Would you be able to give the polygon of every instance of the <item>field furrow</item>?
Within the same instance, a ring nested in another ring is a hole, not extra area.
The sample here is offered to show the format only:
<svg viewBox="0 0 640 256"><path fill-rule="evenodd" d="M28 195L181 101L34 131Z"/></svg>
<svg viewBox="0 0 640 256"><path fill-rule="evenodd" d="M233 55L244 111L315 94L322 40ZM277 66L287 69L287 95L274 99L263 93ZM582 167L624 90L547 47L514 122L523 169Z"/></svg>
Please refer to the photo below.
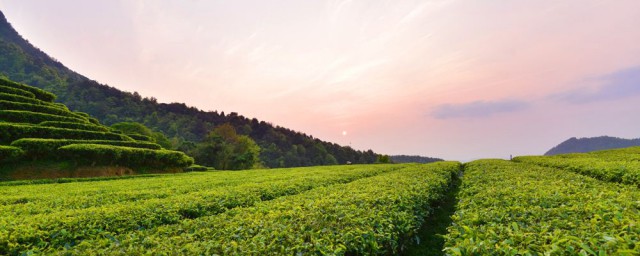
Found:
<svg viewBox="0 0 640 256"><path fill-rule="evenodd" d="M443 196L451 184L452 178L460 169L460 164L455 161L426 165L416 165L344 184L322 187L292 196L282 197L272 201L259 203L251 207L233 209L223 214L190 220L184 220L179 223L146 230L134 231L123 235L109 236L105 235L96 240L86 241L62 253L71 253L79 255L98 254L117 254L128 255L161 253L165 254L208 255L348 255L352 254L373 255L395 254L400 252L404 241L414 238L417 230L432 210L431 204Z"/></svg>

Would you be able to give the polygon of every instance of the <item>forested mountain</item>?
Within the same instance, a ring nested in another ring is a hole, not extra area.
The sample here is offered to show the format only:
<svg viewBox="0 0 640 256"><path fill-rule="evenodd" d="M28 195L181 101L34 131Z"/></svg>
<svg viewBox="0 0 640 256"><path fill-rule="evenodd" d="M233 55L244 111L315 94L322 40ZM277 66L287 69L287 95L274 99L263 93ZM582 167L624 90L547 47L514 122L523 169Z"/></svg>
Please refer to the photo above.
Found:
<svg viewBox="0 0 640 256"><path fill-rule="evenodd" d="M582 153L600 150L620 148L635 146L640 146L640 138L636 139L624 139L615 137L603 136L598 137L586 138L578 138L580 139L574 137L567 140L554 147L545 153L546 156L553 155L569 153Z"/></svg>
<svg viewBox="0 0 640 256"><path fill-rule="evenodd" d="M58 95L66 89L67 84L88 80L87 78L72 71L56 60L50 57L21 37L8 22L2 12L0 12L0 72L12 80L39 87Z"/></svg>
<svg viewBox="0 0 640 256"><path fill-rule="evenodd" d="M333 164L350 162L355 163L374 163L379 156L371 150L359 151L333 143L322 141L309 135L252 118L248 118L234 112L228 113L214 111L206 112L182 103L158 103L154 97L143 97L136 92L125 92L89 79L71 70L32 45L18 34L0 11L0 74L12 80L38 87L54 93L58 96L57 101L65 104L73 111L85 112L99 119L103 124L110 125L115 123L129 121L140 122L154 130L163 132L170 138L174 148L186 152L194 148L197 142L202 141L208 133L218 126L227 123L232 124L240 135L247 135L257 142L261 149L260 160L268 167L288 167Z"/></svg>

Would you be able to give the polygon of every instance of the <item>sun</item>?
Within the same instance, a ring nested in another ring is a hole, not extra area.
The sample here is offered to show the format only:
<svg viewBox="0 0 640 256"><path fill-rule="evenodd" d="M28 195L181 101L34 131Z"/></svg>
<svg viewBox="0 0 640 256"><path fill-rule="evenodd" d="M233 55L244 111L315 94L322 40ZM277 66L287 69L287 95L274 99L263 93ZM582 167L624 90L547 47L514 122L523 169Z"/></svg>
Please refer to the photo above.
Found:
<svg viewBox="0 0 640 256"><path fill-rule="evenodd" d="M342 131L342 135L345 136L347 135L347 131Z"/></svg>

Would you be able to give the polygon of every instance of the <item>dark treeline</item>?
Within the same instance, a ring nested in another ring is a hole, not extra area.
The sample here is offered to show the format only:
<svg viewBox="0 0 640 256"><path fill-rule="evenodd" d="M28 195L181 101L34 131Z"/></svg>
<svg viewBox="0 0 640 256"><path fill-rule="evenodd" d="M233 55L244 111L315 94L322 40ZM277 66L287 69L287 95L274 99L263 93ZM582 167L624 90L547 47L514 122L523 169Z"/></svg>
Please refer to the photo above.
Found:
<svg viewBox="0 0 640 256"><path fill-rule="evenodd" d="M99 119L102 123L109 125L120 122L139 122L156 131L163 132L170 140L173 148L187 152L191 150L216 127L226 123L232 124L239 135L248 135L260 146L260 159L266 167L285 167L353 163L375 163L379 155L371 151L359 151L333 143L323 141L308 135L252 118L248 118L234 112L228 113L214 111L206 112L182 103L158 103L154 97L145 98L137 93L124 92L112 87L100 84L72 71L25 40L15 31L0 11L0 73L10 79L41 88L59 95L57 101L66 104L71 110L85 112Z"/></svg>
<svg viewBox="0 0 640 256"><path fill-rule="evenodd" d="M434 162L443 161L443 159L437 158L427 157L415 155L392 155L394 156L390 156L392 162L397 163L430 163Z"/></svg>

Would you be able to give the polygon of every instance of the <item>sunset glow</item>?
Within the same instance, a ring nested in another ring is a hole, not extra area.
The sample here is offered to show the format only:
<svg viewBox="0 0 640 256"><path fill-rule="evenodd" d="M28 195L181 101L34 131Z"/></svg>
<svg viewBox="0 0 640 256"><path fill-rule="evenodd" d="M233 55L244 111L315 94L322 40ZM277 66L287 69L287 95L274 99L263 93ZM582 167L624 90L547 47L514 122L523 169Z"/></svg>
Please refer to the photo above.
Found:
<svg viewBox="0 0 640 256"><path fill-rule="evenodd" d="M161 102L182 102L204 110L234 112L306 133L320 139L345 144L347 139L353 148L387 154L422 155L461 160L491 157L507 158L511 155L541 154L567 138L606 135L630 138L640 137L640 43L640 0L606 1L469 1L447 0L418 1L324 0L298 1L70 1L0 0L0 8L22 36L73 70L102 83L127 91L137 91L144 97L155 97Z"/></svg>

